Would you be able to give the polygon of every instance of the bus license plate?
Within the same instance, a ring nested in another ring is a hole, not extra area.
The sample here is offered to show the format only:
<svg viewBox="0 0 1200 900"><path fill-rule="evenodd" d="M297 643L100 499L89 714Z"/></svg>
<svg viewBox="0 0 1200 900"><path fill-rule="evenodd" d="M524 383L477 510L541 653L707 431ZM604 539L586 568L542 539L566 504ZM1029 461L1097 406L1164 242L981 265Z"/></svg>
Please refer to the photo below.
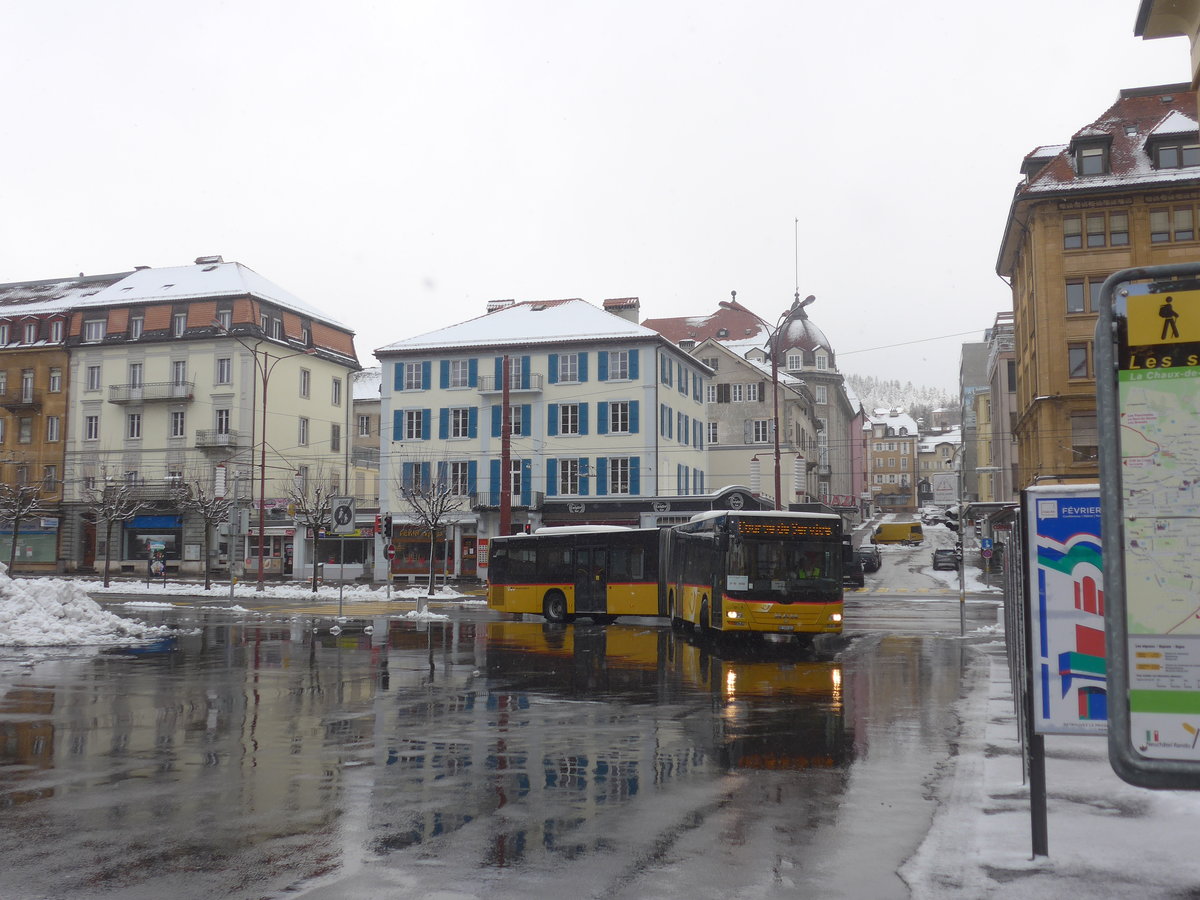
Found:
<svg viewBox="0 0 1200 900"><path fill-rule="evenodd" d="M794 630L794 626L790 625L781 625L778 630L782 632L791 632Z"/></svg>

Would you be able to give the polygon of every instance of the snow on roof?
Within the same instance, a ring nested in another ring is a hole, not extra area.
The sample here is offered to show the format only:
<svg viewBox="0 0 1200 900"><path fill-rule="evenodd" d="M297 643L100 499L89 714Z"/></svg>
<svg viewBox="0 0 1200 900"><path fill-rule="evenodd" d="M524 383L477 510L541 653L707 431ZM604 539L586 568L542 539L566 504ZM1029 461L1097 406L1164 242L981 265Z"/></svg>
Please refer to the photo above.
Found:
<svg viewBox="0 0 1200 900"><path fill-rule="evenodd" d="M105 275L86 276L12 283L0 285L0 318L9 319L30 315L38 315L65 312L79 305L95 294L126 277L130 273L117 273Z"/></svg>
<svg viewBox="0 0 1200 900"><path fill-rule="evenodd" d="M352 374L352 400L358 401L379 400L381 395L382 368L377 366L366 368Z"/></svg>
<svg viewBox="0 0 1200 900"><path fill-rule="evenodd" d="M517 303L476 318L381 347L375 353L383 353L471 347L495 347L511 344L563 343L577 341L614 340L661 340L661 336L655 331L598 308L580 298L545 302L532 301Z"/></svg>
<svg viewBox="0 0 1200 900"><path fill-rule="evenodd" d="M210 299L220 297L252 296L344 330L351 330L332 317L311 306L242 264L235 262L203 262L186 266L138 269L93 295L81 299L76 305L84 307L186 300Z"/></svg>
<svg viewBox="0 0 1200 900"><path fill-rule="evenodd" d="M957 445L962 443L961 427L956 426L946 431L923 435L918 444L918 453L929 453L934 451L936 447L942 444L952 444Z"/></svg>
<svg viewBox="0 0 1200 900"><path fill-rule="evenodd" d="M1178 110L1173 110L1151 131L1151 135L1166 135L1195 133L1198 129L1197 121Z"/></svg>
<svg viewBox="0 0 1200 900"><path fill-rule="evenodd" d="M898 435L903 428L908 436L917 436L920 429L916 422L908 413L901 409L876 409L869 418L871 425L883 425L894 430Z"/></svg>

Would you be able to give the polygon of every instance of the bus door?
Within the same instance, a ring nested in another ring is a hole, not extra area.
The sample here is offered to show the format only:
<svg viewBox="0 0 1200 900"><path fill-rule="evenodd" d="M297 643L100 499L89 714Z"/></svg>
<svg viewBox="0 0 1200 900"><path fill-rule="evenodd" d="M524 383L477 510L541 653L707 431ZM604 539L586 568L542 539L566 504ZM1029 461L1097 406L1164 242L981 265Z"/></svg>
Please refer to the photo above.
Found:
<svg viewBox="0 0 1200 900"><path fill-rule="evenodd" d="M607 612L607 576L606 565L607 555L606 548L601 546L582 546L575 549L575 614L602 613Z"/></svg>

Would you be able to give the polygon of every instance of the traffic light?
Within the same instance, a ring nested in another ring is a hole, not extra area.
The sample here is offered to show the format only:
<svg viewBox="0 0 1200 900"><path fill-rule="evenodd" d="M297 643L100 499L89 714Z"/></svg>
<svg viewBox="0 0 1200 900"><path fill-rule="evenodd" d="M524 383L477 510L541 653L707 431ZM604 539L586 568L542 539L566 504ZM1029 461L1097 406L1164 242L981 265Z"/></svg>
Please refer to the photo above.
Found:
<svg viewBox="0 0 1200 900"><path fill-rule="evenodd" d="M390 540L392 535L392 514L383 515L383 535Z"/></svg>
<svg viewBox="0 0 1200 900"><path fill-rule="evenodd" d="M382 533L382 515L377 513L375 517L375 532L378 534Z"/></svg>

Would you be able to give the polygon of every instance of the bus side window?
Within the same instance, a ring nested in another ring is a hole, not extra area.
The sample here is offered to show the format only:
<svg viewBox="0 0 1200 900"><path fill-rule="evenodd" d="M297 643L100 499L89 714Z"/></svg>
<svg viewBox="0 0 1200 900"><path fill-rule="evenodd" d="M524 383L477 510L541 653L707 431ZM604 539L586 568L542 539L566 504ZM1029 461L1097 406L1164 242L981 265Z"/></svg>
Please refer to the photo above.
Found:
<svg viewBox="0 0 1200 900"><path fill-rule="evenodd" d="M567 547L547 547L542 550L543 558L542 571L546 581L569 582L574 580L571 563L571 550Z"/></svg>

